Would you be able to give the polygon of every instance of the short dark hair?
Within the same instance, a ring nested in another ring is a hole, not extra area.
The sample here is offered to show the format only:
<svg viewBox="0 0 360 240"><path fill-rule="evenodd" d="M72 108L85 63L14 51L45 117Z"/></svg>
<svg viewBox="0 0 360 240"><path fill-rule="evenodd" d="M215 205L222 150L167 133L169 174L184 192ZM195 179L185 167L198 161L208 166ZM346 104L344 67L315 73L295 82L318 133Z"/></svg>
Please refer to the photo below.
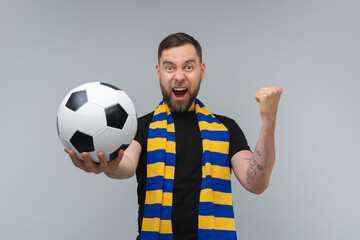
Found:
<svg viewBox="0 0 360 240"><path fill-rule="evenodd" d="M163 50L184 45L188 43L192 44L195 48L198 56L200 60L200 64L202 61L202 52L201 47L198 41L191 36L185 33L180 32L178 33L174 33L169 35L160 42L158 50L158 62L160 62L161 55Z"/></svg>

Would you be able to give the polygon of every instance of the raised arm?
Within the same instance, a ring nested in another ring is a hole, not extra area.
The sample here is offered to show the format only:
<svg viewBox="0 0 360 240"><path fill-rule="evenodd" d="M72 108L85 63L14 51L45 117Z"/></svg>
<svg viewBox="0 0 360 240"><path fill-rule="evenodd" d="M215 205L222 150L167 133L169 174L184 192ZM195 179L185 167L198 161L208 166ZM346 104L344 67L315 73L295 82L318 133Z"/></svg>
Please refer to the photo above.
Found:
<svg viewBox="0 0 360 240"><path fill-rule="evenodd" d="M265 191L269 184L271 174L275 160L275 146L274 139L275 131L276 115L281 94L282 94L282 89L278 87L266 87L260 89L255 95L256 101L260 103L260 114L262 119L262 123L259 137L255 148L253 152L247 151L241 151L237 153L232 157L231 161L234 172L237 178L240 182L248 191L259 194Z"/></svg>
<svg viewBox="0 0 360 240"><path fill-rule="evenodd" d="M68 153L74 165L79 168L86 172L98 174L105 173L108 177L116 179L124 179L132 177L135 174L137 167L141 151L141 146L137 141L133 140L129 146L125 151L120 150L117 158L113 160L108 162L105 158L104 153L98 152L99 164L92 161L88 153L82 153L83 161L77 157L74 151L69 151Z"/></svg>

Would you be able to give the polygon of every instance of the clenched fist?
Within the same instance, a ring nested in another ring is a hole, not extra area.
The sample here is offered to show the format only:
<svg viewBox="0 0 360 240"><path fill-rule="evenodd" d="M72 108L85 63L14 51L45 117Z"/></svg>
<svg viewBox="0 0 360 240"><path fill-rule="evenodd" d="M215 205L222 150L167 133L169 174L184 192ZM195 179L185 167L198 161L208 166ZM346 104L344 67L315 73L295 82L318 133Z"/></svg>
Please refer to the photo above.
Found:
<svg viewBox="0 0 360 240"><path fill-rule="evenodd" d="M256 101L260 103L260 114L263 121L270 120L275 120L279 102L282 93L282 89L279 87L265 87L261 88L256 92L255 97Z"/></svg>

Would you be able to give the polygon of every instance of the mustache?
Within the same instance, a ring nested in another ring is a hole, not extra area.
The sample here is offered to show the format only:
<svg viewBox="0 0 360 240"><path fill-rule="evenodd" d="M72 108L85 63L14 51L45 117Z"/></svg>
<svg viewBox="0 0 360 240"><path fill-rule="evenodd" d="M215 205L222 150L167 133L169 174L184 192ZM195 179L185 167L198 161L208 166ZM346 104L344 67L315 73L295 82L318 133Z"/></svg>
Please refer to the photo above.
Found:
<svg viewBox="0 0 360 240"><path fill-rule="evenodd" d="M181 88L181 87L189 89L190 87L191 86L187 86L187 84L175 82L174 86L172 87L175 88Z"/></svg>

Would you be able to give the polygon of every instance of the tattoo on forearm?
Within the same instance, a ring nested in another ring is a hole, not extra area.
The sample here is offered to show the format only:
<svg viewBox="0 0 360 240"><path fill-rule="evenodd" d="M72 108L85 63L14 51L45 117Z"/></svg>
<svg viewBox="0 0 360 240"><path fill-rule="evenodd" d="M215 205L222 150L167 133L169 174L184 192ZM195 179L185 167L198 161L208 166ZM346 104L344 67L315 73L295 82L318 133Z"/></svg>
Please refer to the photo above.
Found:
<svg viewBox="0 0 360 240"><path fill-rule="evenodd" d="M249 158L244 158L244 159L249 161L249 166L247 170L246 179L248 184L249 184L253 181L256 174L257 174L257 170L263 170L264 168L263 166L257 163L259 155L260 156L261 156L261 152L257 149L257 145L255 148L251 159Z"/></svg>

